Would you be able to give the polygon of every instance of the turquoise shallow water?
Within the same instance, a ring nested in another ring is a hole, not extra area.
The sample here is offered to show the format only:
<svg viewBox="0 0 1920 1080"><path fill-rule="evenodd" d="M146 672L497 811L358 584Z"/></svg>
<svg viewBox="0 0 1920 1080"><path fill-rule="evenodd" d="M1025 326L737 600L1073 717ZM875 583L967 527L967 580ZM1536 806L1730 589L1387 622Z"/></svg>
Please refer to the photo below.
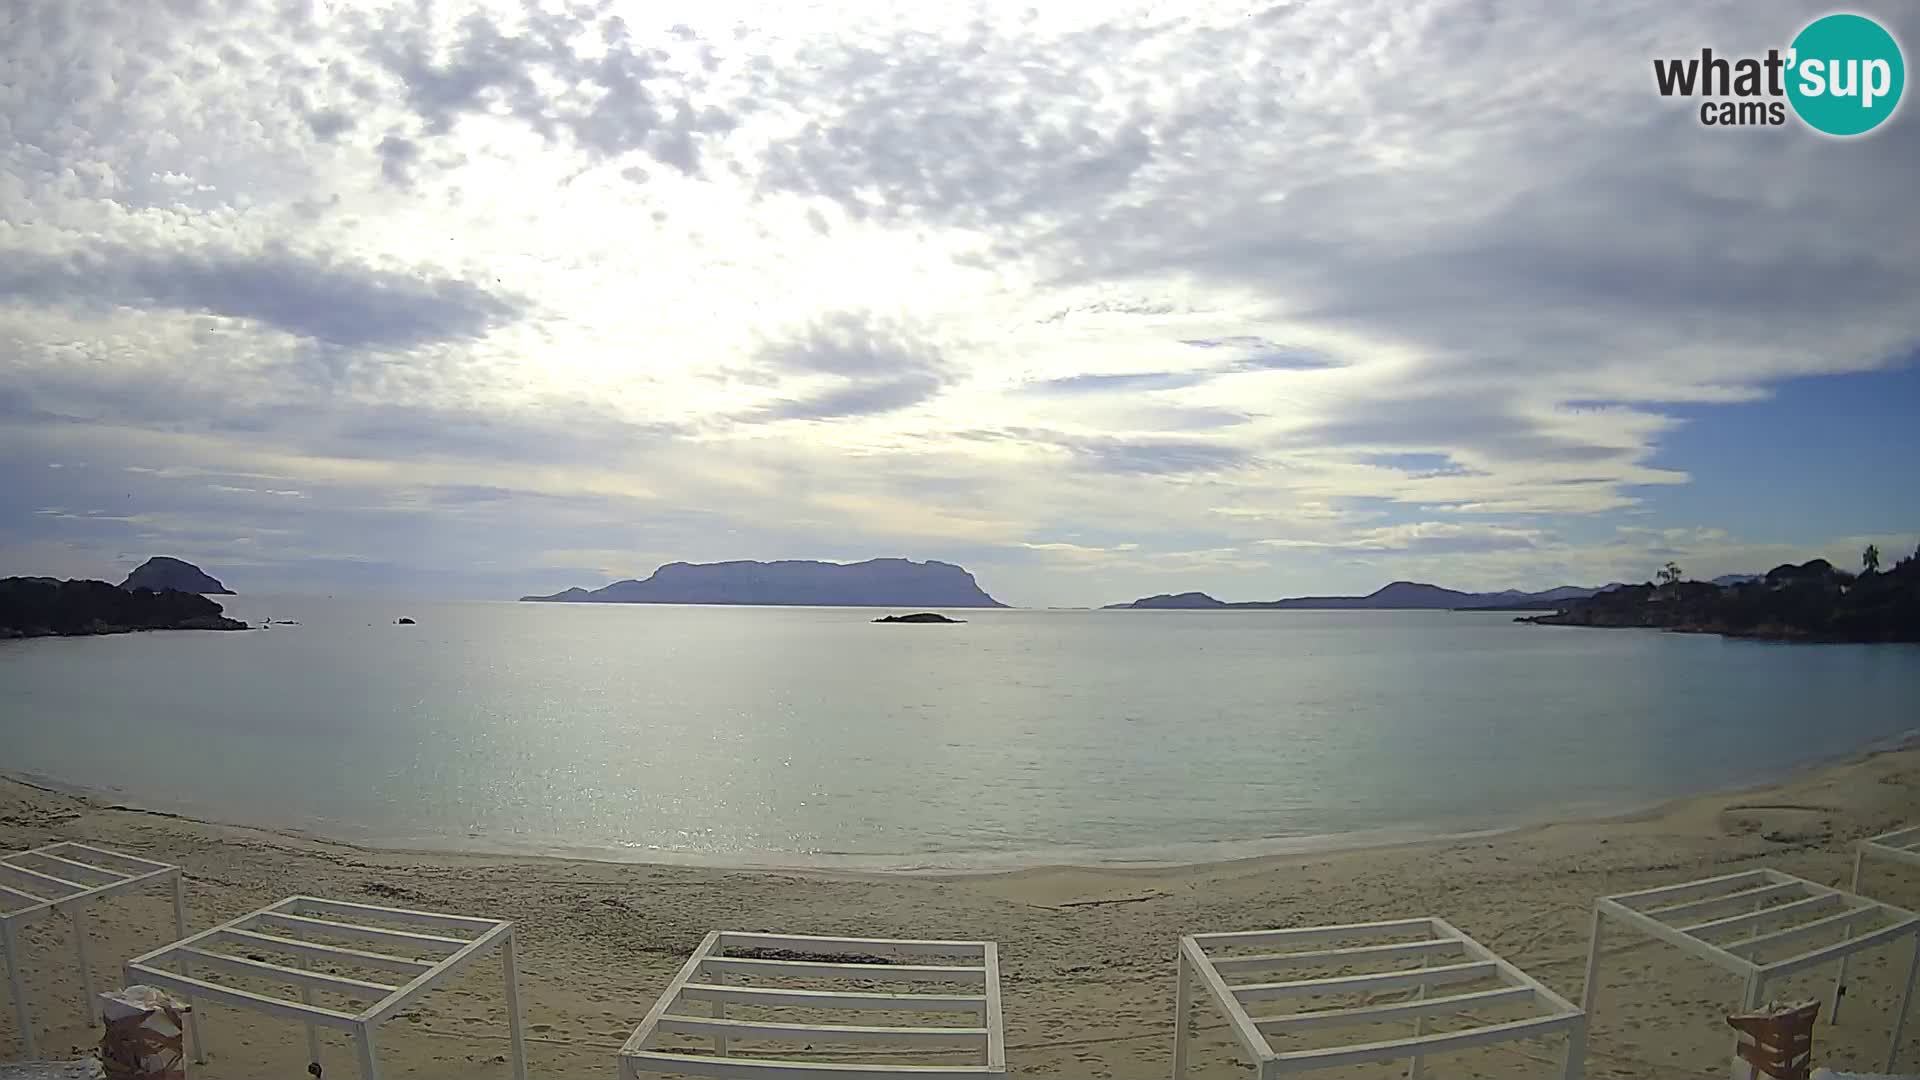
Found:
<svg viewBox="0 0 1920 1080"><path fill-rule="evenodd" d="M876 626L869 610L339 601L312 597L223 597L231 615L301 620L250 634L164 633L0 643L0 768L156 806L391 845L539 851L745 863L964 866L1097 858L1176 859L1484 828L1637 806L1676 795L1753 781L1903 736L1920 724L1920 649L1894 646L1792 646L1696 636L1524 626L1496 613L971 611L964 626Z"/></svg>

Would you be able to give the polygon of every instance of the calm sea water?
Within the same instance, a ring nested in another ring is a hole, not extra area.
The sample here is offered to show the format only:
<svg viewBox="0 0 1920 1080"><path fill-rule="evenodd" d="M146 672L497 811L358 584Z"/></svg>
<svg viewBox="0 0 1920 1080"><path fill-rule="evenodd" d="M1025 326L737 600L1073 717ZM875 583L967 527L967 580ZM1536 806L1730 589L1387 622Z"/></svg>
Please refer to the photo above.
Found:
<svg viewBox="0 0 1920 1080"><path fill-rule="evenodd" d="M1789 646L1647 632L1531 627L1497 614L1338 612L971 612L965 626L877 626L868 610L337 601L310 597L225 597L231 615L300 619L261 633L164 633L0 643L0 769L102 791L145 805L396 845L702 858L723 862L955 867L1058 859L1206 857L1296 846L1311 838L1358 839L1468 830L1639 805L1683 793L1753 781L1902 736L1920 724L1920 649L1889 646Z"/></svg>

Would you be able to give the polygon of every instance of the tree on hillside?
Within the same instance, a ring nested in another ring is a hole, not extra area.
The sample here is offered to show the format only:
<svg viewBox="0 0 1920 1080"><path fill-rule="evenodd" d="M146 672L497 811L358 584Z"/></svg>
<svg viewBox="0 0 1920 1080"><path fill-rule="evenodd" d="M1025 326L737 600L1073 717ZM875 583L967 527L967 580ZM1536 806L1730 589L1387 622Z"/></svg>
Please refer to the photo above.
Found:
<svg viewBox="0 0 1920 1080"><path fill-rule="evenodd" d="M1662 585L1676 585L1682 578L1682 570L1675 562L1669 561L1657 572L1656 577Z"/></svg>
<svg viewBox="0 0 1920 1080"><path fill-rule="evenodd" d="M1865 573L1871 574L1877 572L1880 564L1880 553L1876 545L1870 543L1864 550L1862 554L1862 562Z"/></svg>

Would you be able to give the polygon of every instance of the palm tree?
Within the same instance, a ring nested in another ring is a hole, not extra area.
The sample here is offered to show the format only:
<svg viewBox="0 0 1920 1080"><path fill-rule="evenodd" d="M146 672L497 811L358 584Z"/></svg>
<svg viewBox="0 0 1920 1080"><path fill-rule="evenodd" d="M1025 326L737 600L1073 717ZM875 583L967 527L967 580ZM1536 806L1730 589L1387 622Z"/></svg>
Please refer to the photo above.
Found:
<svg viewBox="0 0 1920 1080"><path fill-rule="evenodd" d="M1877 572L1880 564L1880 553L1876 545L1870 543L1864 550L1862 554L1862 561L1865 573L1870 574Z"/></svg>
<svg viewBox="0 0 1920 1080"><path fill-rule="evenodd" d="M1674 561L1668 561L1662 569L1658 571L1656 577L1664 585L1677 585L1682 576L1682 570Z"/></svg>

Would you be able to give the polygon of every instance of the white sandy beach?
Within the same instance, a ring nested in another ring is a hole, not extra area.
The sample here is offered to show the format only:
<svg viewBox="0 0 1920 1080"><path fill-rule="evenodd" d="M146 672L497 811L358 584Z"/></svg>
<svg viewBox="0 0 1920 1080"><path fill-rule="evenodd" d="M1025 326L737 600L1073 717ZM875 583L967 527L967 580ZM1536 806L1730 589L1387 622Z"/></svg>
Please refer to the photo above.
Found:
<svg viewBox="0 0 1920 1080"><path fill-rule="evenodd" d="M294 893L515 919L533 1076L615 1076L613 1053L706 930L717 928L803 933L988 939L1001 943L1009 1065L1017 1074L1160 1079L1170 1067L1174 943L1180 933L1439 914L1567 996L1578 1000L1593 897L1764 865L1844 887L1853 839L1920 818L1920 750L1897 750L1818 770L1770 788L1687 799L1629 818L1549 825L1483 838L1157 869L1052 867L947 877L729 870L552 859L383 851L125 808L0 780L0 847L18 849L69 837L183 864L195 930ZM1729 1043L1722 1017L1739 1003L1735 980L1663 946L1643 945L1607 956L1602 1005L1590 1040L1589 1076L1654 1078L1724 1075ZM483 963L391 1025L380 1052L386 1076L508 1077L497 964ZM1856 963L1841 1025L1818 1027L1815 1059L1832 1067L1878 1068L1908 952L1899 944ZM216 1080L304 1076L304 1033L296 1025L213 1007L203 1016L214 1056L194 1074ZM89 1046L97 1036L83 1024L68 923L49 918L26 929L26 975L46 1051ZM129 957L173 938L165 890L105 902L92 917L93 950L103 982ZM1432 1059L1429 1076L1544 1076L1560 1047L1525 1043ZM1920 878L1883 865L1871 869L1863 892L1906 907L1920 906ZM1202 1013L1206 1040L1196 1061L1201 1077L1242 1076L1214 1016ZM328 1075L350 1075L354 1066L345 1042L328 1037ZM1788 983L1775 996L1817 996L1825 975ZM1316 1075L1397 1077L1400 1066L1372 1066ZM1920 1062L1920 1024L1909 1024L1902 1062ZM20 1053L7 1012L0 1057Z"/></svg>

